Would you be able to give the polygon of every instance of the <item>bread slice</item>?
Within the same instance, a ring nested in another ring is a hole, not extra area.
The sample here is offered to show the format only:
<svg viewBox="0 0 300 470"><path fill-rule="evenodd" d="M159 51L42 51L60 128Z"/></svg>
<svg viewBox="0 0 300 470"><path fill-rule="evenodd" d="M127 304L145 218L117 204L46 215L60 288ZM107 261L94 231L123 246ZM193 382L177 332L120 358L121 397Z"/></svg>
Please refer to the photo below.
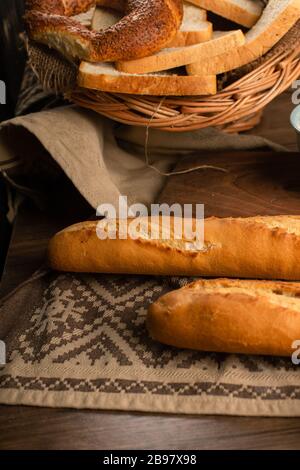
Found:
<svg viewBox="0 0 300 470"><path fill-rule="evenodd" d="M97 221L78 224L59 233L51 240L49 247L49 262L54 269L66 271L161 275L176 275L213 277L218 276L271 279L300 280L300 216L276 216L246 218L205 218L204 230L205 234L204 244L199 245L197 236L175 238L172 229L169 237L150 237L147 228L156 233L161 224L152 218L143 220L143 227L147 222L149 226L139 232L137 239L130 236L129 230L127 239L121 239L118 234L127 230L129 222L123 219L112 222L117 224L117 233L115 239L109 238L101 241L97 236ZM178 222L182 224L182 219L176 218ZM196 230L196 220L192 229Z"/></svg>
<svg viewBox="0 0 300 470"><path fill-rule="evenodd" d="M192 64L188 65L187 70L188 74L192 75L207 74L220 74L238 68L258 59L271 49L293 26L300 17L300 0L270 0L264 11L262 16L256 24L246 35L246 43L234 50L213 57L208 61L202 59Z"/></svg>
<svg viewBox="0 0 300 470"><path fill-rule="evenodd" d="M218 279L213 280L200 280L163 296L150 306L147 319L147 326L151 337L155 340L175 347L217 352L290 356L294 353L293 342L300 339L300 285L296 283Z"/></svg>
<svg viewBox="0 0 300 470"><path fill-rule="evenodd" d="M245 39L243 32L241 30L237 30L205 42L185 47L175 48L167 48L151 56L135 60L117 62L116 67L118 70L128 73L148 73L162 71L189 64L198 60L210 60L214 56L236 48L244 43Z"/></svg>
<svg viewBox="0 0 300 470"><path fill-rule="evenodd" d="M253 26L257 21L260 17L262 13L264 5L260 0L186 0L193 4L217 14L236 23L249 28Z"/></svg>
<svg viewBox="0 0 300 470"><path fill-rule="evenodd" d="M178 31L175 37L167 47L170 48L184 47L196 44L207 41L211 39L213 35L213 27L212 23L200 21L194 31L190 25L185 29L184 25L181 30Z"/></svg>
<svg viewBox="0 0 300 470"><path fill-rule="evenodd" d="M79 70L78 83L80 87L110 92L141 95L174 96L199 95L211 95L217 92L216 76L204 76L200 77L171 74L148 74L138 75L122 73L117 71L112 64L106 63L95 64L87 62L82 62Z"/></svg>
<svg viewBox="0 0 300 470"><path fill-rule="evenodd" d="M206 12L198 7L185 3L184 2L183 9L183 21L180 29L175 37L167 47L182 47L195 44L202 42L207 41L212 38L213 28L212 23L206 21Z"/></svg>
<svg viewBox="0 0 300 470"><path fill-rule="evenodd" d="M203 9L198 6L191 4L188 0L183 2L184 19L189 22L194 21L195 18L198 21L207 21L207 10Z"/></svg>

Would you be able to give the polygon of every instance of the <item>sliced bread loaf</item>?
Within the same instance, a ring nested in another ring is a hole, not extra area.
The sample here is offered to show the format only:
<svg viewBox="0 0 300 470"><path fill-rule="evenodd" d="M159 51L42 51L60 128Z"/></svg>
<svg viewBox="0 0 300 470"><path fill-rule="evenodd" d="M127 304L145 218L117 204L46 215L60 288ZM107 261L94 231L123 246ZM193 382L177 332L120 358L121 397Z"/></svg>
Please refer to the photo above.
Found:
<svg viewBox="0 0 300 470"><path fill-rule="evenodd" d="M300 19L297 22L270 51L265 54L257 59L243 66L223 74L219 77L218 84L219 87L223 88L231 84L252 71L266 63L268 61L284 51L292 51L297 43L299 39L300 35Z"/></svg>
<svg viewBox="0 0 300 470"><path fill-rule="evenodd" d="M211 39L213 35L213 27L212 23L205 21L201 21L196 25L188 25L184 24L181 29L177 33L175 37L167 47L170 48L184 47L196 44L207 41Z"/></svg>
<svg viewBox="0 0 300 470"><path fill-rule="evenodd" d="M243 66L259 58L271 49L289 30L297 21L300 17L300 0L270 0L264 11L262 16L255 26L246 34L246 43L234 50L214 56L208 61L203 58L187 67L187 71L189 75L217 74L223 73Z"/></svg>
<svg viewBox="0 0 300 470"><path fill-rule="evenodd" d="M162 74L136 75L118 72L112 64L106 63L93 64L95 63L82 62L80 68L78 79L79 86L86 88L110 92L143 95L154 95L161 96L170 95L175 96L198 95L208 95L215 94L217 90L216 76L205 76L201 77L195 76L183 76L174 74Z"/></svg>
<svg viewBox="0 0 300 470"><path fill-rule="evenodd" d="M258 20L262 13L263 7L263 3L259 0L187 0L191 3L205 9L210 11L239 24L246 27L252 27Z"/></svg>
<svg viewBox="0 0 300 470"><path fill-rule="evenodd" d="M212 23L206 21L206 14L205 10L190 4L184 2L183 9L183 21L180 29L175 37L167 47L182 47L195 44L209 40L212 37L213 29Z"/></svg>
<svg viewBox="0 0 300 470"><path fill-rule="evenodd" d="M200 61L210 59L214 56L231 50L236 48L244 43L245 39L244 35L241 30L236 30L220 36L208 41L201 43L185 47L173 48L166 48L154 55L136 60L117 62L116 66L118 70L128 73L148 73L162 71L189 64L199 60Z"/></svg>

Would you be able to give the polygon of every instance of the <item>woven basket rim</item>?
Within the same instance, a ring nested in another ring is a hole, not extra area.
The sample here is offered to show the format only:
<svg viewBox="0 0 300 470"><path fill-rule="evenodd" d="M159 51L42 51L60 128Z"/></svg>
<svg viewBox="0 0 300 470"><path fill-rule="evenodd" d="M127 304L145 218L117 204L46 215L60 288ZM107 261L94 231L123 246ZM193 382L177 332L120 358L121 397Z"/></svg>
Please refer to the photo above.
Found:
<svg viewBox="0 0 300 470"><path fill-rule="evenodd" d="M217 127L228 132L242 131L250 129L258 123L264 107L277 96L288 88L300 75L300 46L297 41L292 51L290 47L276 47L268 53L259 65L218 92L214 95L204 96L155 96L114 93L77 87L78 66L72 65L52 50L38 44L29 41L27 45L30 65L44 88L59 93L63 93L68 100L82 107L94 110L100 114L121 123L149 128L155 128L175 132L189 131L209 127ZM292 38L299 33L300 19L295 28L291 30ZM242 69L237 69L237 73L233 71L233 76L240 74ZM245 69L254 67L255 62L245 67Z"/></svg>
<svg viewBox="0 0 300 470"><path fill-rule="evenodd" d="M180 97L168 96L164 97L135 95L128 95L117 93L109 93L89 89L77 88L66 94L67 99L80 106L91 109L103 115L121 123L176 132L188 131L213 126L232 132L249 129L257 123L264 107L277 96L287 89L300 75L300 45L292 51L284 50L275 54L255 69L217 93L216 95L194 97L184 96Z"/></svg>

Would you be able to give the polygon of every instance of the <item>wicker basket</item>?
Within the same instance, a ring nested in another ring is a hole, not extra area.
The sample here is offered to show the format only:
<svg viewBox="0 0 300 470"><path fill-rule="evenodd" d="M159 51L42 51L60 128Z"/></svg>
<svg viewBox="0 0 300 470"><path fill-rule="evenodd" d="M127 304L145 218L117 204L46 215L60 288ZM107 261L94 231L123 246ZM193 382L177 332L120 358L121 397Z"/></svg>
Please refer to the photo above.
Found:
<svg viewBox="0 0 300 470"><path fill-rule="evenodd" d="M68 93L67 98L79 105L93 110L116 121L131 125L148 127L175 132L189 131L213 126L224 130L229 133L248 130L259 123L263 108L272 100L288 88L300 75L300 46L291 52L290 48L276 54L253 71L213 96L207 97L149 97L134 95L116 94L84 89L77 89Z"/></svg>

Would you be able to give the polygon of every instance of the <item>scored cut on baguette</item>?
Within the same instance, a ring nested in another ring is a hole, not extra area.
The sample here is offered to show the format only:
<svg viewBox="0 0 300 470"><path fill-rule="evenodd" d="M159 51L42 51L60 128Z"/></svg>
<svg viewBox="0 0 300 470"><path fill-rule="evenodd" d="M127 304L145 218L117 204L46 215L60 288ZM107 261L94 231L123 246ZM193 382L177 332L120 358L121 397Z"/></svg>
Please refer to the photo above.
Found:
<svg viewBox="0 0 300 470"><path fill-rule="evenodd" d="M220 74L243 66L257 59L266 53L290 30L300 17L300 0L270 0L263 13L260 19L256 24L245 36L245 43L235 50L220 54L213 57L208 61L202 59L186 66L187 73L191 75L214 74Z"/></svg>
<svg viewBox="0 0 300 470"><path fill-rule="evenodd" d="M199 280L180 289L166 294L149 307L147 319L147 326L151 337L155 340L165 344L181 348L229 353L257 354L283 356L291 356L294 350L292 344L300 338L300 284L296 283L218 279L213 280Z"/></svg>
<svg viewBox="0 0 300 470"><path fill-rule="evenodd" d="M48 254L50 265L55 269L62 271L113 273L160 275L176 275L213 277L217 276L268 279L300 280L300 216L259 216L247 218L209 218L204 221L205 240L203 246L199 247L196 236L192 240L185 237L176 240L172 231L170 237L165 239L159 235L156 239L150 238L147 229L142 230L137 239L131 238L129 231L127 239L120 239L119 235L128 221L117 220L117 234L115 239L100 240L97 235L97 221L78 224L58 233L50 242ZM150 228L156 229L162 225L151 217L145 219L144 224L148 222ZM196 229L196 220L192 229Z"/></svg>
<svg viewBox="0 0 300 470"><path fill-rule="evenodd" d="M259 0L186 0L193 4L217 14L236 23L246 27L250 28L257 22L261 15L264 7L264 3Z"/></svg>
<svg viewBox="0 0 300 470"><path fill-rule="evenodd" d="M141 74L137 75L124 73L117 71L112 64L106 63L95 64L87 62L81 62L78 78L78 83L81 87L109 92L130 94L143 95L172 96L205 95L212 95L217 93L217 85L216 76L205 76L201 77L195 76L176 75L175 73L163 74Z"/></svg>
<svg viewBox="0 0 300 470"><path fill-rule="evenodd" d="M135 60L125 61L120 61L116 63L116 68L120 71L133 74L157 72L183 66L196 61L194 60L205 60L210 59L214 56L233 49L245 43L245 36L241 30L235 30L222 35L205 42L185 47L173 48L167 48L162 50L154 55Z"/></svg>
<svg viewBox="0 0 300 470"><path fill-rule="evenodd" d="M196 44L202 42L207 41L212 38L213 30L213 26L211 22L206 21L206 14L205 10L203 10L191 4L183 3L183 20L180 29L176 35L167 47L184 47L190 45Z"/></svg>

